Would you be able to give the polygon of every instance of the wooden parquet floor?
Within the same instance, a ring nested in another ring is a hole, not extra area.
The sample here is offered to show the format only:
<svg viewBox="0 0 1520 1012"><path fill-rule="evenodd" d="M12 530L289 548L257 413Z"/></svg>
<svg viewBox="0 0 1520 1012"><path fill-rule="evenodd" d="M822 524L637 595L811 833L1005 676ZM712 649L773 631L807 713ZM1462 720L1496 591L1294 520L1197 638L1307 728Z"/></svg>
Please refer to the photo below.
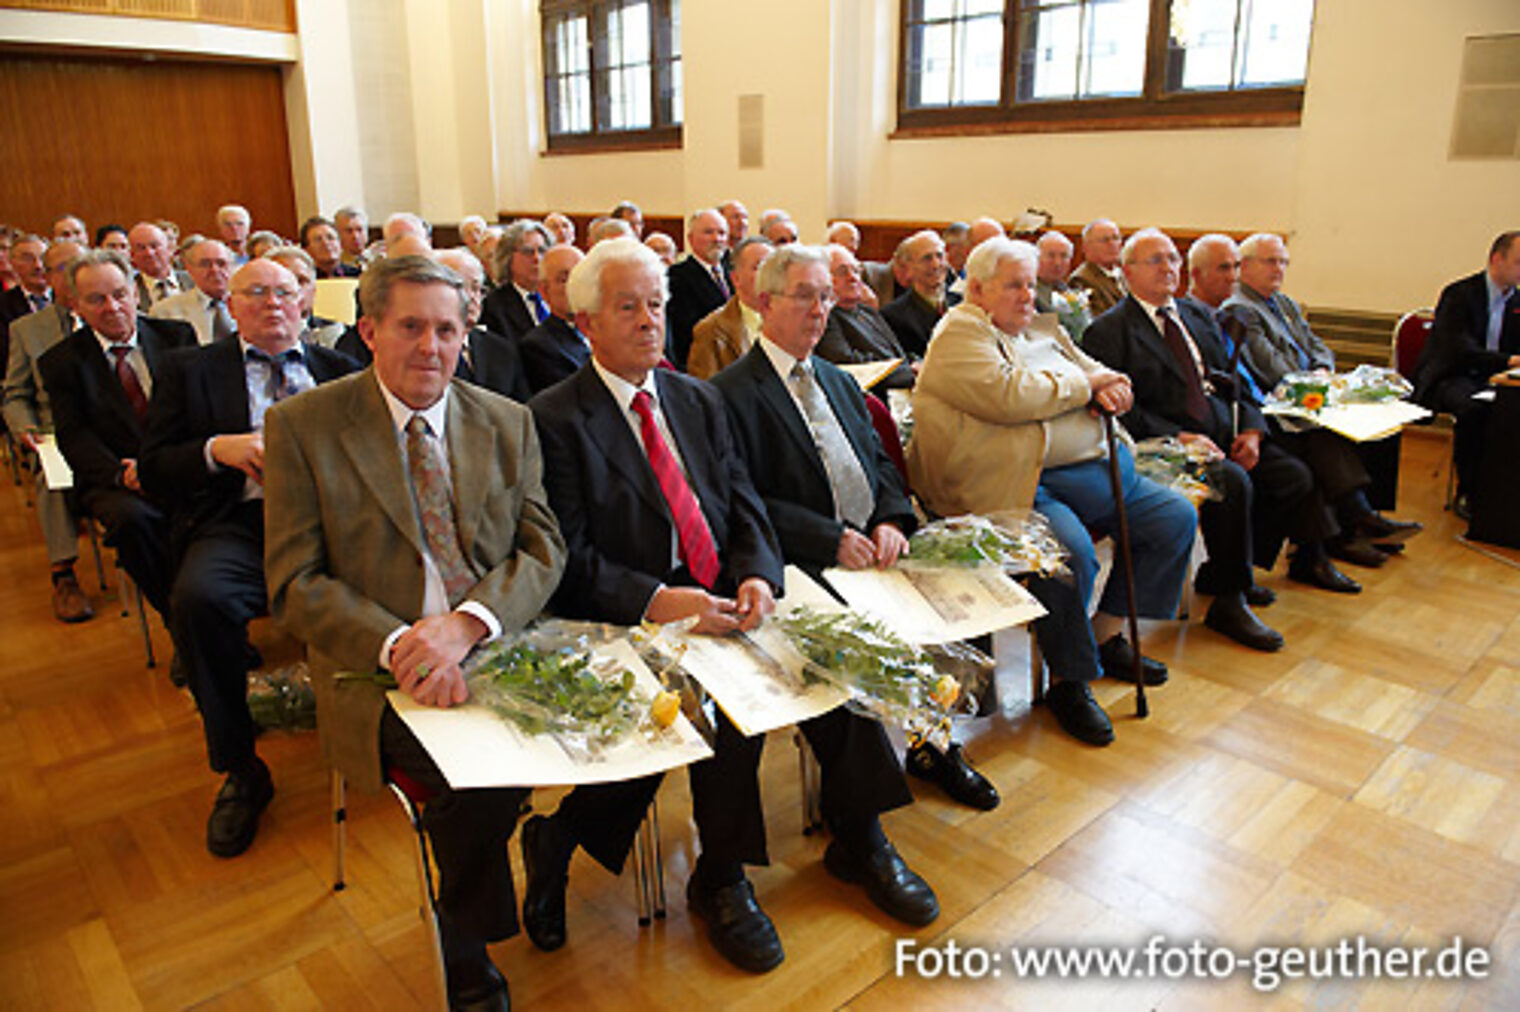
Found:
<svg viewBox="0 0 1520 1012"><path fill-rule="evenodd" d="M1284 652L1262 656L1226 643L1197 624L1153 630L1146 647L1173 667L1170 684L1153 692L1150 719L1132 719L1132 690L1104 681L1096 691L1116 719L1118 743L1101 751L1075 744L1027 702L1022 633L1001 639L1003 715L968 725L969 753L1003 790L1003 806L985 815L958 807L917 783L919 803L884 820L899 849L939 890L943 916L917 933L900 928L821 868L823 838L802 836L796 756L787 735L774 736L763 769L774 863L752 877L788 948L784 965L758 979L729 968L684 913L683 886L694 856L685 777L671 776L661 793L669 918L638 929L631 886L578 857L572 873L567 948L544 955L521 936L493 948L520 1008L1161 1008L1311 1007L1520 1008L1520 570L1457 544L1458 522L1441 510L1447 442L1422 432L1405 439L1400 515L1423 519L1428 531L1381 571L1354 571L1367 590L1351 599L1288 585L1281 568L1264 580L1281 595L1266 617L1289 638ZM0 806L0 1007L10 1009L415 1008L438 1002L418 912L411 835L390 797L351 798L348 891L332 894L328 779L312 734L268 734L262 744L278 790L253 850L232 862L207 855L202 831L216 783L205 768L198 721L188 696L170 687L165 666L146 671L135 622L100 594L94 621L68 628L51 619L44 554L21 488L0 487ZM998 978L896 977L894 943L905 937L925 946L1142 945L1155 934L1184 947L1195 939L1249 953L1255 946L1327 945L1360 935L1384 944L1444 945L1454 936L1492 951L1491 975L1482 981L1302 979L1261 994L1243 973L1228 981ZM265 622L254 633L271 664L296 650ZM169 654L168 636L154 628L161 658Z"/></svg>

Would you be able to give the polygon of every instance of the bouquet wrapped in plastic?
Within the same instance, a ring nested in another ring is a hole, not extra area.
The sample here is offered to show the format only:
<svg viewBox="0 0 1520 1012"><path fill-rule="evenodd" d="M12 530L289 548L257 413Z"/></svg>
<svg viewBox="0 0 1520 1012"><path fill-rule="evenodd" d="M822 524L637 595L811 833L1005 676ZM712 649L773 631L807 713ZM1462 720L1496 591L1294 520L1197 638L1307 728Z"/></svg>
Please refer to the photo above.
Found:
<svg viewBox="0 0 1520 1012"><path fill-rule="evenodd" d="M1391 368L1363 364L1346 373L1335 375L1332 379L1329 397L1332 404L1368 403L1383 403L1405 399L1412 394L1413 388L1409 381Z"/></svg>
<svg viewBox="0 0 1520 1012"><path fill-rule="evenodd" d="M1269 396L1268 401L1283 406L1292 407L1312 412L1319 410L1330 404L1331 374L1323 371L1299 372L1286 374Z"/></svg>
<svg viewBox="0 0 1520 1012"><path fill-rule="evenodd" d="M1066 552L1043 516L1031 510L1020 512L1002 512L985 516L969 514L937 520L924 525L911 537L909 552L901 561L901 565L969 565L996 564L1012 574L1033 573L1049 576L1064 573Z"/></svg>
<svg viewBox="0 0 1520 1012"><path fill-rule="evenodd" d="M250 674L248 700L250 712L256 725L263 730L310 730L316 728L316 702L307 666L303 661L266 673Z"/></svg>
<svg viewBox="0 0 1520 1012"><path fill-rule="evenodd" d="M851 704L879 719L902 727L914 742L928 741L942 748L948 747L951 713L963 696L960 682L952 675L941 672L928 652L905 642L874 620L850 611L822 611L804 606L772 620L806 661L803 677L833 684L850 692Z"/></svg>
<svg viewBox="0 0 1520 1012"><path fill-rule="evenodd" d="M1080 344L1086 329L1092 321L1089 305L1090 293L1084 289L1070 289L1063 291L1051 291L1053 309L1061 325L1075 343Z"/></svg>
<svg viewBox="0 0 1520 1012"><path fill-rule="evenodd" d="M1197 444L1188 445L1171 436L1150 438L1137 443L1134 448L1136 470L1140 474L1187 497L1196 507L1207 501L1220 499L1223 495L1209 475L1210 452L1205 446Z"/></svg>

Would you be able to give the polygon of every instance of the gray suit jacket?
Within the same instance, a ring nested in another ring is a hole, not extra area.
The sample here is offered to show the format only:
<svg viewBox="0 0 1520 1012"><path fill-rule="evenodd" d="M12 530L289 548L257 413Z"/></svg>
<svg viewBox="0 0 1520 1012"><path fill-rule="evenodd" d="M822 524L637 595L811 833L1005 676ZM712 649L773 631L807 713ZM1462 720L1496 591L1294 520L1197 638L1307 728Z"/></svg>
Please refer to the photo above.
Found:
<svg viewBox="0 0 1520 1012"><path fill-rule="evenodd" d="M147 314L153 318L179 320L190 323L195 329L198 343L203 346L211 344L215 339L214 324L212 314L203 302L201 293L192 286L189 290L164 300L153 306Z"/></svg>
<svg viewBox="0 0 1520 1012"><path fill-rule="evenodd" d="M135 282L137 291L139 312L147 315L155 303L146 277L140 272L135 275ZM191 276L185 271L176 269L171 271L177 286L177 294L182 294L190 291L195 287Z"/></svg>
<svg viewBox="0 0 1520 1012"><path fill-rule="evenodd" d="M1089 312L1094 319L1123 300L1128 293L1127 286L1122 280L1117 281L1095 265L1085 260L1069 277L1068 282L1074 288L1086 289L1090 292L1089 301Z"/></svg>
<svg viewBox="0 0 1520 1012"><path fill-rule="evenodd" d="M372 367L280 403L265 418L265 560L272 615L309 647L324 752L329 762L364 790L382 786L378 725L386 702L382 691L370 682L334 679L338 671L375 671L383 641L398 626L420 619L424 588L422 560L425 543L394 425ZM538 615L558 583L565 561L565 546L542 485L542 463L533 418L525 407L481 388L457 380L450 385L446 437L459 534L469 562L482 577L466 597L489 608L507 631L519 629Z"/></svg>
<svg viewBox="0 0 1520 1012"><path fill-rule="evenodd" d="M1287 373L1303 371L1299 350L1307 356L1309 369L1334 369L1335 355L1310 328L1298 304L1282 293L1278 293L1275 301L1282 312L1281 318L1270 309L1267 298L1241 283L1236 293L1223 303L1222 310L1240 307L1240 315L1247 327L1242 353L1243 362L1255 378L1264 393L1269 393Z"/></svg>
<svg viewBox="0 0 1520 1012"><path fill-rule="evenodd" d="M12 434L18 436L28 429L51 429L53 425L49 400L36 364L42 354L61 341L71 332L69 311L53 302L42 310L16 320L11 324L9 356L4 383L4 419Z"/></svg>

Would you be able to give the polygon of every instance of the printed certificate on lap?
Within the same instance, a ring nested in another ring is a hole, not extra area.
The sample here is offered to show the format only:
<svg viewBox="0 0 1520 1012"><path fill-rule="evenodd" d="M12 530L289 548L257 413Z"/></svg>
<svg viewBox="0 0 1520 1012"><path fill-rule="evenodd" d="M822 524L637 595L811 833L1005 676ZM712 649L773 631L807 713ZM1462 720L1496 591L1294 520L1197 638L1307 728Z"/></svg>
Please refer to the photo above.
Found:
<svg viewBox="0 0 1520 1012"><path fill-rule="evenodd" d="M915 566L910 563L886 569L847 570L833 567L822 574L855 610L871 616L912 644L937 644L970 638L1032 621L1046 614L1045 609L1021 586L1005 575L1000 566Z"/></svg>
<svg viewBox="0 0 1520 1012"><path fill-rule="evenodd" d="M1379 440L1397 433L1403 426L1431 416L1431 412L1426 408L1404 401L1390 401L1378 403L1360 403L1338 404L1312 412L1295 407L1267 405L1263 410L1280 418L1294 420L1289 431L1300 431L1306 426L1319 426L1335 432L1353 441L1362 442Z"/></svg>
<svg viewBox="0 0 1520 1012"><path fill-rule="evenodd" d="M674 768L709 757L712 751L683 715L664 730L635 729L590 757L563 747L551 734L528 735L481 704L471 703L446 709L419 705L403 692L389 691L389 701L455 789L513 786L533 787L622 781ZM659 683L625 639L594 647L592 652L599 657L609 657L634 674L637 690L651 697L661 689Z"/></svg>
<svg viewBox="0 0 1520 1012"><path fill-rule="evenodd" d="M828 712L848 699L848 692L824 682L806 683L803 676L804 660L777 629L766 625L748 635L717 637L688 634L681 638L686 651L680 662L685 671L698 681L740 732L748 736L787 726ZM785 572L785 595L778 605L779 613L805 605L837 611L841 606L802 571L789 565Z"/></svg>

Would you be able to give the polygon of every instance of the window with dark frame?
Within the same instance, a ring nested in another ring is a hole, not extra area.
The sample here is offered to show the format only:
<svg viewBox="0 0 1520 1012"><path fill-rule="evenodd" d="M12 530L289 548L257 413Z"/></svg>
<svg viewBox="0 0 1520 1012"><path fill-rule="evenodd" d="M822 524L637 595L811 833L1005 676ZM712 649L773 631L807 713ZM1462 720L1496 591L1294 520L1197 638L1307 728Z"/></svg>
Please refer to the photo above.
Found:
<svg viewBox="0 0 1520 1012"><path fill-rule="evenodd" d="M1315 0L902 0L899 132L960 132L1294 124L1300 115Z"/></svg>
<svg viewBox="0 0 1520 1012"><path fill-rule="evenodd" d="M681 144L683 109L680 38L680 0L541 0L546 135L550 151L675 147Z"/></svg>

